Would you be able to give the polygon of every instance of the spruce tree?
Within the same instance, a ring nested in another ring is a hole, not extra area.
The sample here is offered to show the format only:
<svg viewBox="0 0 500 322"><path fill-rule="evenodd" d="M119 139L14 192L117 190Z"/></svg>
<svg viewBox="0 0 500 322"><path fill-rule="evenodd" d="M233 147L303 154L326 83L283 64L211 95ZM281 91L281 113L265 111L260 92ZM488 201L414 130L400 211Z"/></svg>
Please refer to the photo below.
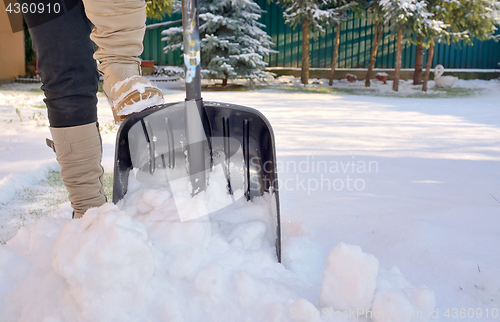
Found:
<svg viewBox="0 0 500 322"><path fill-rule="evenodd" d="M500 1L494 0L476 0L472 1L468 0L454 0L459 2L460 5L456 6L451 14L453 17L450 22L451 28L453 32L452 36L456 35L460 36L465 34L480 40L486 40L494 38L500 38L500 36L494 36L500 22Z"/></svg>
<svg viewBox="0 0 500 322"><path fill-rule="evenodd" d="M267 76L262 70L268 65L264 60L269 54L277 52L271 49L273 44L269 35L264 31L265 25L258 22L263 10L252 0L199 0L198 5L200 25L199 25L201 44L201 64L203 77L222 80L223 86L227 85L228 79L234 79L239 77L252 80L265 78ZM161 40L167 41L168 45L163 48L165 52L173 51L182 47L182 27L168 28L161 33L166 36ZM181 7L177 5L177 11Z"/></svg>

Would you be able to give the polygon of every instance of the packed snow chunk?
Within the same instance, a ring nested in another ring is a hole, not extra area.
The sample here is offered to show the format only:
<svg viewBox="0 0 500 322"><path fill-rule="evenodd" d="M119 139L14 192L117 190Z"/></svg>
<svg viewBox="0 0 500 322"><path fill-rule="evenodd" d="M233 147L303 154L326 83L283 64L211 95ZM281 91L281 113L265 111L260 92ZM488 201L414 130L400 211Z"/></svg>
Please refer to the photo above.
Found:
<svg viewBox="0 0 500 322"><path fill-rule="evenodd" d="M259 221L255 221L253 222L240 224L232 231L229 237L229 240L233 246L240 247L246 250L249 249L257 250L261 248L266 232L266 223Z"/></svg>
<svg viewBox="0 0 500 322"><path fill-rule="evenodd" d="M370 254L363 253L360 247L346 244L341 242L330 253L324 275L320 296L320 302L323 306L332 308L339 311L366 311L371 308L376 287L376 283L379 267L379 262L377 258Z"/></svg>
<svg viewBox="0 0 500 322"><path fill-rule="evenodd" d="M245 271L239 271L234 276L234 284L236 292L241 302L248 303L253 298L258 297L257 290L257 286L254 279Z"/></svg>
<svg viewBox="0 0 500 322"><path fill-rule="evenodd" d="M112 204L107 204L99 208L91 209L80 219L68 222L63 228L53 250L53 267L54 271L64 277L69 285L70 292L82 311L81 313L85 320L103 321L120 320L139 320L145 314L145 286L154 273L155 263L151 244L144 224L121 212L118 207Z"/></svg>
<svg viewBox="0 0 500 322"><path fill-rule="evenodd" d="M209 220L203 220L184 222L183 223L177 220L166 224L158 224L154 229L154 236L151 236L156 249L160 250L163 254L164 258L165 267L167 271L172 277L180 279L185 278L191 281L206 258L206 252L210 242L211 230L211 226Z"/></svg>
<svg viewBox="0 0 500 322"><path fill-rule="evenodd" d="M224 269L219 265L215 263L212 263L205 268L199 271L196 277L195 282L195 286L199 291L208 295L215 296L219 296L223 295L224 288L222 284L224 276Z"/></svg>
<svg viewBox="0 0 500 322"><path fill-rule="evenodd" d="M205 249L208 245L210 241L211 231L210 221L201 219L197 221L180 222L178 218L176 220L168 221L158 221L150 227L151 238L156 248L163 252L165 255L172 256L182 256L188 249L195 248Z"/></svg>
<svg viewBox="0 0 500 322"><path fill-rule="evenodd" d="M171 195L169 191L150 189L145 189L142 196L137 202L136 206L138 211L142 213L148 213L161 206L170 199Z"/></svg>
<svg viewBox="0 0 500 322"><path fill-rule="evenodd" d="M155 208L157 208L163 205L166 201L170 199L171 195L170 193L163 191L156 190L152 189L148 189L146 190L145 190L143 195L143 199L146 203Z"/></svg>
<svg viewBox="0 0 500 322"><path fill-rule="evenodd" d="M396 267L392 267L389 271L381 271L377 281L377 288L372 309L369 313L368 317L372 317L375 322L392 322L396 321L400 322L407 321L418 322L428 321L436 306L436 302L434 292L429 288L423 285L414 287L405 279L400 270Z"/></svg>

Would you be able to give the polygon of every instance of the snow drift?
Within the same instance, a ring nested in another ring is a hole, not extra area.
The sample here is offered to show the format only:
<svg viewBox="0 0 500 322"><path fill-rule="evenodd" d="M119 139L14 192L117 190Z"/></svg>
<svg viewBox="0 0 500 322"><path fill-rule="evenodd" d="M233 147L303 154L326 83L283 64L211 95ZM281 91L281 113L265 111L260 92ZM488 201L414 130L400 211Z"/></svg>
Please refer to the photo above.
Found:
<svg viewBox="0 0 500 322"><path fill-rule="evenodd" d="M193 220L181 222L172 196L169 192L137 185L119 205L108 204L89 210L82 219L74 220L46 217L29 226L21 228L15 237L0 249L0 293L3 300L0 304L2 321L305 321L321 319L363 317L376 309L384 314L372 318L376 321L411 321L405 318L396 320L398 312L433 311L435 303L433 292L424 286L415 288L406 281L396 267L387 272L379 270L377 257L362 252L360 247L341 243L329 255L319 299L303 298L311 286L294 272L276 261L274 246L267 236L270 214L266 203L258 198L251 202L241 199L222 211Z"/></svg>

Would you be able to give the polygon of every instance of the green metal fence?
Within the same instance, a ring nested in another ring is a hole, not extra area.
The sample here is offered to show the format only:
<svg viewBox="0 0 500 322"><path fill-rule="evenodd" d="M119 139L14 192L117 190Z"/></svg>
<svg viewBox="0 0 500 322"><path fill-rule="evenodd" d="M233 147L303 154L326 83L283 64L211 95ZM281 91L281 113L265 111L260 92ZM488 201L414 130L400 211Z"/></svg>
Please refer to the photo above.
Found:
<svg viewBox="0 0 500 322"><path fill-rule="evenodd" d="M276 45L275 49L280 53L271 55L267 60L270 67L301 67L302 44L301 27L293 29L284 23L282 9L273 3L269 3L265 0L255 0L266 11L261 18L261 22L266 25L266 30ZM442 64L445 68L488 69L500 68L500 42L490 41L480 41L475 39L472 46L461 43L447 45L438 43L432 65ZM356 18L350 14L348 21L341 23L341 31L338 60L338 68L363 68L368 67L373 38L373 31L372 24L365 18ZM157 65L179 65L183 64L180 51L166 54L162 51L166 43L161 41L161 31L167 28L159 28L146 31L144 43L145 50L141 58L148 60L154 60ZM336 27L327 29L323 35L316 31L310 45L310 67L317 68L327 68L331 67ZM395 36L394 38L387 31L379 46L376 68L394 68L396 45ZM416 54L416 46L406 42L403 47L402 68L413 68ZM176 14L170 17L166 17L164 21L181 19L180 15ZM149 24L158 21L148 21Z"/></svg>
<svg viewBox="0 0 500 322"><path fill-rule="evenodd" d="M154 60L156 65L162 65L179 66L183 64L181 57L182 52L179 50L175 52L170 52L166 55L162 49L166 46L166 42L160 40L164 37L160 34L164 30L169 28L165 27L161 27L156 29L146 30L144 41L144 50L141 58L145 60ZM172 14L172 16L168 16L161 21L173 21L181 19L181 14ZM147 24L151 24L156 23L160 21L152 19L148 19Z"/></svg>

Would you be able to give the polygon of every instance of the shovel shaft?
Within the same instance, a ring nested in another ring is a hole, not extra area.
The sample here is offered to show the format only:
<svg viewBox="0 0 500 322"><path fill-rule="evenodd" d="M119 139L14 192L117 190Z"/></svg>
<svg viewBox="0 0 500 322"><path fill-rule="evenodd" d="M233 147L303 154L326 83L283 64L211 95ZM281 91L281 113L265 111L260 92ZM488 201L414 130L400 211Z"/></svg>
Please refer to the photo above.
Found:
<svg viewBox="0 0 500 322"><path fill-rule="evenodd" d="M186 100L201 100L201 80L200 57L200 43L198 17L198 0L182 0L182 18L184 47L184 60L186 68Z"/></svg>
<svg viewBox="0 0 500 322"><path fill-rule="evenodd" d="M182 0L182 15L184 50L184 59L186 70L185 84L186 90L185 123L187 142L188 171L192 188L193 195L205 190L206 186L205 166L205 151L207 147L207 138L205 135L202 119L204 115L203 102L201 96L200 44L198 17L198 0Z"/></svg>
<svg viewBox="0 0 500 322"><path fill-rule="evenodd" d="M206 188L206 173L205 152L208 147L207 141L200 113L202 102L201 100L197 101L190 100L185 102L185 124L187 143L188 169L192 190L192 194L195 195L205 190Z"/></svg>

